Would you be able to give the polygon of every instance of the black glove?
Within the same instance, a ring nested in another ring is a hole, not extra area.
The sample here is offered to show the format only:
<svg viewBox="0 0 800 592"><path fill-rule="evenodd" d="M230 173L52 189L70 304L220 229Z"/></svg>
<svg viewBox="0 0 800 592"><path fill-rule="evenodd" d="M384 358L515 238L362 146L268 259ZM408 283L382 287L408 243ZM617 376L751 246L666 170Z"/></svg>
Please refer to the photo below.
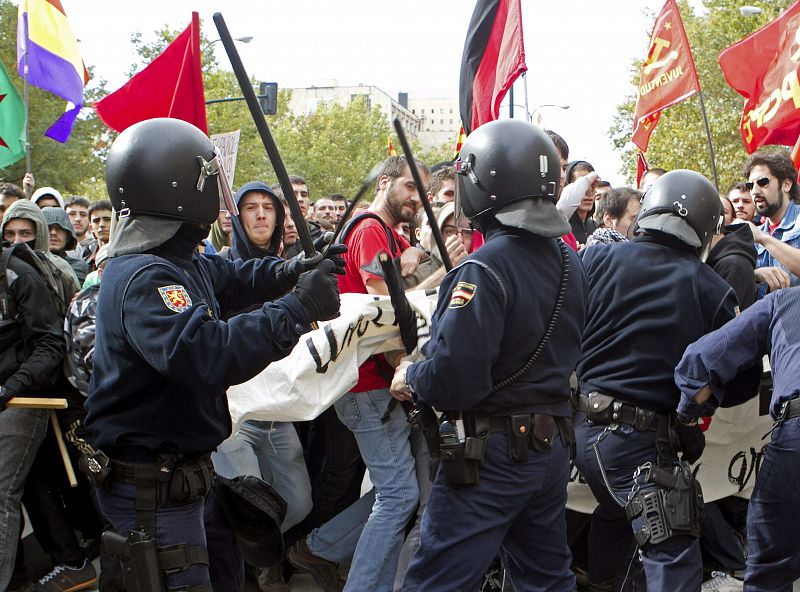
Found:
<svg viewBox="0 0 800 592"><path fill-rule="evenodd" d="M293 291L306 309L311 321L324 321L338 317L340 307L338 283L334 272L335 264L329 260L324 260L311 271L301 274Z"/></svg>
<svg viewBox="0 0 800 592"><path fill-rule="evenodd" d="M314 246L317 251L322 253L324 258L333 261L336 267L334 273L341 275L345 275L345 267L346 263L342 255L348 250L345 244L331 244L334 236L333 232L327 231L321 237L315 241Z"/></svg>
<svg viewBox="0 0 800 592"><path fill-rule="evenodd" d="M332 245L322 252L317 251L315 255L307 258L303 252L284 262L277 274L277 280L281 290L285 292L292 288L297 282L300 275L315 268L323 261L330 260L333 264L332 272L341 275L345 275L345 260L341 255L347 251L346 245L340 244Z"/></svg>
<svg viewBox="0 0 800 592"><path fill-rule="evenodd" d="M705 447L705 437L696 421L692 421L677 414L673 414L672 429L674 439L673 444L673 448L682 453L681 458L690 464L696 462L700 457Z"/></svg>
<svg viewBox="0 0 800 592"><path fill-rule="evenodd" d="M15 394L13 394L4 387L0 385L0 411L4 411L9 400L15 397Z"/></svg>

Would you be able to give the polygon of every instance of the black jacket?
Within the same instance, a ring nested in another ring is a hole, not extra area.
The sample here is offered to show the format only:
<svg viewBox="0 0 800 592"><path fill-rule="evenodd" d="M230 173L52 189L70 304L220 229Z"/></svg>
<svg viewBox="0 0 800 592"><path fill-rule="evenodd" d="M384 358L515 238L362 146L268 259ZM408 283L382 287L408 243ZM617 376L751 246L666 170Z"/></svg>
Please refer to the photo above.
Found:
<svg viewBox="0 0 800 592"><path fill-rule="evenodd" d="M754 271L756 264L756 255L751 228L745 224L728 225L724 229L724 236L710 251L707 262L735 291L741 311L745 309L755 302L756 286Z"/></svg>
<svg viewBox="0 0 800 592"><path fill-rule="evenodd" d="M7 271L10 295L17 307L17 319L5 319L0 312L0 383L13 394L30 395L53 383L62 365L65 351L65 343L62 333L63 319L57 314L46 285L39 273L26 263L12 256Z"/></svg>

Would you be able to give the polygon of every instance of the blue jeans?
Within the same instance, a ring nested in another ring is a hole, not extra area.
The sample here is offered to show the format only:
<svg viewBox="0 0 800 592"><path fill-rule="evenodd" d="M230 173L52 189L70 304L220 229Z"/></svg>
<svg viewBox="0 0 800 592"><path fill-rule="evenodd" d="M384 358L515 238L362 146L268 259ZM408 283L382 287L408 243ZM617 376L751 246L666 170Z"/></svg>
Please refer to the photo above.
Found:
<svg viewBox="0 0 800 592"><path fill-rule="evenodd" d="M365 510L369 497L364 496L346 510L311 533L307 540L311 553L332 561L339 561L354 537L354 532L363 525L363 529L356 545L345 591L391 592L399 555L403 542L406 523L417 507L418 491L414 460L409 445L410 428L401 405L395 405L385 421L381 421L393 399L386 389L347 394L336 402L334 406L341 421L353 432L375 488L375 497L368 519L364 525Z"/></svg>
<svg viewBox="0 0 800 592"><path fill-rule="evenodd" d="M771 441L766 449L750 501L747 519L748 547L744 588L748 592L791 592L793 580L800 578L800 490L800 418L792 418L777 425L771 435Z"/></svg>
<svg viewBox="0 0 800 592"><path fill-rule="evenodd" d="M47 410L37 409L10 408L0 412L0 590L5 590L12 576L20 531L20 503L25 480L33 464L37 452L44 438L48 422Z"/></svg>
<svg viewBox="0 0 800 592"><path fill-rule="evenodd" d="M575 426L577 445L575 464L591 488L599 504L594 514L612 520L614 515L625 515L621 505L625 504L634 484L633 478L638 466L655 461L655 432L638 432L631 426L622 424L607 433L597 445L605 472L604 478L593 446L609 426L588 423L583 412L575 414ZM658 544L646 543L641 550L642 562L649 592L697 592L702 584L702 563L698 539L687 535L672 537ZM641 526L641 517L634 520L625 537L621 533L614 539L596 540L590 533L589 556L589 577L598 584L603 580L595 575L602 570L607 574L625 573L627 566L623 562L628 562L632 569L637 564L623 553L617 554L617 565L609 561L610 546L624 550L635 544L633 532ZM656 486L648 483L641 490ZM610 564L597 565L604 561ZM606 478L612 491L606 485Z"/></svg>
<svg viewBox="0 0 800 592"><path fill-rule="evenodd" d="M312 506L311 486L304 458L302 446L294 426L290 423L249 420L243 423L239 432L221 443L212 457L215 471L222 476L232 478L241 475L250 475L258 477L270 484L287 503L287 512L281 527L283 533L301 521L310 513Z"/></svg>
<svg viewBox="0 0 800 592"><path fill-rule="evenodd" d="M180 504L166 503L156 508L156 543L158 548L179 544L183 544L207 548L204 520L205 498L197 496ZM123 536L127 536L136 526L135 497L136 489L134 485L112 481L109 486L97 489L99 507L104 516L111 522L114 531ZM183 586L194 587L210 583L209 567L203 564L194 564L185 571L167 577L167 587L177 587Z"/></svg>
<svg viewBox="0 0 800 592"><path fill-rule="evenodd" d="M568 448L559 437L555 438L551 449L545 452L530 451L526 462L514 462L509 459L508 438L505 433L492 433L488 439L484 460L480 466L480 481L476 485L454 488L446 483L441 465L435 479L421 525L421 545L413 558L403 586L403 592L471 592L479 588L483 575L500 551L514 587L519 592L570 592L575 590L576 582L570 567L572 558L566 536L565 509L570 468Z"/></svg>

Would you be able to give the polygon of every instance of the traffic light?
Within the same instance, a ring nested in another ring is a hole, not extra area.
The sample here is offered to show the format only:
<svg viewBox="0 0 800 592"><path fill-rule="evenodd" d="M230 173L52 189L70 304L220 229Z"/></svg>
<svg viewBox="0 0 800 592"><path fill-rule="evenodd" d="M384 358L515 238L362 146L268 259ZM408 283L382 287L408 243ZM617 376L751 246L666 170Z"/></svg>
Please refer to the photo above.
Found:
<svg viewBox="0 0 800 592"><path fill-rule="evenodd" d="M277 104L278 84L274 82L261 82L260 86L258 99L263 115L277 115Z"/></svg>

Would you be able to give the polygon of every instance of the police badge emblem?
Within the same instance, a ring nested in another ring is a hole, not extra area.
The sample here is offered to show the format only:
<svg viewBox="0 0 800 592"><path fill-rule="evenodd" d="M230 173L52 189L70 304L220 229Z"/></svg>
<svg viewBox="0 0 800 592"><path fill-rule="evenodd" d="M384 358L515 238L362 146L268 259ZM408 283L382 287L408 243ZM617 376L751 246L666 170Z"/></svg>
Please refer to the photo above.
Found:
<svg viewBox="0 0 800 592"><path fill-rule="evenodd" d="M457 283L452 292L450 302L448 308L461 308L467 305L473 298L477 289L477 286L473 284L461 281Z"/></svg>
<svg viewBox="0 0 800 592"><path fill-rule="evenodd" d="M192 303L191 299L186 290L182 285L171 285L169 286L159 287L158 291L167 308L173 312L180 313L191 307Z"/></svg>

